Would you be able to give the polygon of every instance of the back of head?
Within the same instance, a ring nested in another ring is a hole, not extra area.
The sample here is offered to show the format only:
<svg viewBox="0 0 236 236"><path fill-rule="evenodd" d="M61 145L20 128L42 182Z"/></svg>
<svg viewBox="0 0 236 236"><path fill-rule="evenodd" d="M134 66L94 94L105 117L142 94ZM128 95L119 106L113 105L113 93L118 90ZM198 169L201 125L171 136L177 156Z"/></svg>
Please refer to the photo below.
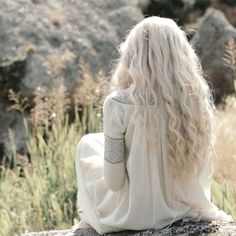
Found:
<svg viewBox="0 0 236 236"><path fill-rule="evenodd" d="M179 176L195 171L199 172L208 156L212 141L211 123L212 113L212 106L209 89L208 85L202 75L202 69L198 58L194 50L188 41L185 32L181 30L173 20L167 18L157 17L150 17L145 19L135 26L128 34L126 39L121 45L119 49L121 55L113 75L113 80L115 89L123 89L129 87L132 83L134 87L133 97L137 104L140 97L144 95L145 103L148 111L150 100L156 105L158 104L163 108L157 112L162 112L166 120L166 131L167 137L161 137L167 144L168 157L174 173ZM150 121L148 125L152 128L163 124L150 124ZM155 137L149 137L151 141ZM143 128L148 129L148 127Z"/></svg>

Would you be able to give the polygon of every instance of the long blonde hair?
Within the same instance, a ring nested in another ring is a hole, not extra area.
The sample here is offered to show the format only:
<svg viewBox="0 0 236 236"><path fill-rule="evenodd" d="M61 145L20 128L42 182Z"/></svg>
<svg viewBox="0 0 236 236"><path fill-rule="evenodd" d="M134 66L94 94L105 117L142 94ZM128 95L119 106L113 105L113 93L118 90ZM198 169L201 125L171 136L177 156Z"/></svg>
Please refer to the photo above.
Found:
<svg viewBox="0 0 236 236"><path fill-rule="evenodd" d="M132 83L134 87L133 95L137 108L141 94L143 93L147 111L149 107L149 101L151 100L152 104L162 106L157 112L163 112L166 123L166 137L161 137L167 144L167 155L174 174L184 177L188 173L193 171L199 173L209 155L212 144L212 123L213 105L208 85L203 76L200 62L193 48L188 41L185 32L180 29L174 21L168 18L156 17L150 17L143 20L132 29L127 36L125 41L121 44L119 49L121 55L113 73L113 85L115 90L128 88ZM152 124L148 123L149 127L153 130L154 126L159 127L163 124ZM152 119L152 121L158 123L158 119ZM149 137L150 140L155 137ZM158 133L157 129L154 133Z"/></svg>

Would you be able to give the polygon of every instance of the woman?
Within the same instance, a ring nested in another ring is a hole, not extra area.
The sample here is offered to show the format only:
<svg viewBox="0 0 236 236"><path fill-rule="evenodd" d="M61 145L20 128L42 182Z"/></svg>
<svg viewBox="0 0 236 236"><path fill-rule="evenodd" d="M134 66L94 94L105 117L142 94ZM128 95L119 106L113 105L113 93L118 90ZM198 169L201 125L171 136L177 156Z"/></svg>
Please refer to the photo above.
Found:
<svg viewBox="0 0 236 236"><path fill-rule="evenodd" d="M185 33L171 19L158 17L149 17L142 21L133 28L120 48L121 55L113 75L113 91L105 100L103 108L104 118L104 133L90 134L84 136L77 147L76 166L78 181L78 205L81 210L80 214L81 220L80 227L85 227L88 223L100 234L109 232L125 230L141 230L153 228L161 228L184 217L191 217L228 220L231 218L210 202L210 188L208 174L208 161L212 151L212 115L213 107L208 86L202 75L202 70L197 56L187 40Z"/></svg>

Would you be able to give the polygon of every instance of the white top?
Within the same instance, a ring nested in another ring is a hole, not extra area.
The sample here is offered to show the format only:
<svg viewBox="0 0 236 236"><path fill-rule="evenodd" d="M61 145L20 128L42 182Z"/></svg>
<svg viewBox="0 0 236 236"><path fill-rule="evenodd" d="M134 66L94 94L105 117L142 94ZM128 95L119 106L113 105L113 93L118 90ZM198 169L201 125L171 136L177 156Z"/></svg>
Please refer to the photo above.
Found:
<svg viewBox="0 0 236 236"><path fill-rule="evenodd" d="M81 210L80 217L94 227L97 232L101 234L114 231L129 230L141 230L153 228L157 229L166 226L179 219L185 217L200 217L216 219L230 219L227 215L210 202L210 182L208 176L207 164L198 179L196 176L188 176L189 184L184 189L177 184L170 173L170 169L167 158L166 145L160 138L156 140L156 144L151 151L146 138L147 133L140 129L139 123L134 116L134 104L131 97L132 87L129 88L118 92L114 92L107 97L104 103L103 109L104 117L104 133L94 133L83 136L78 145L76 157L76 169L78 181L78 206ZM157 105L152 108L157 110L156 113L161 124L159 128L157 137L165 136L166 123L164 118L158 110L161 107Z"/></svg>

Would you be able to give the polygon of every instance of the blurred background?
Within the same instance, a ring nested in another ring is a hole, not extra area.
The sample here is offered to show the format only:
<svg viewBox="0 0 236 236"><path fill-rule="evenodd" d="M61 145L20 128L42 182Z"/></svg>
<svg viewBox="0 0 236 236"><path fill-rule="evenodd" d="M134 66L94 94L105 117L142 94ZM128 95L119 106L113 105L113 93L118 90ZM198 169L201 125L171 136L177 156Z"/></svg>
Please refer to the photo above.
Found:
<svg viewBox="0 0 236 236"><path fill-rule="evenodd" d="M215 134L215 156L213 160L214 170L212 176L212 200L216 205L236 218L236 100L235 96L236 66L236 0L115 0L60 0L0 0L0 194L0 235L13 235L24 232L51 229L66 229L80 220L76 212L76 198L77 190L74 164L76 144L85 133L102 131L102 104L109 91L110 76L113 65L118 58L117 46L121 43L130 29L145 17L154 15L172 18L187 34L189 40L200 57L205 77L211 88L216 106L214 130Z"/></svg>

